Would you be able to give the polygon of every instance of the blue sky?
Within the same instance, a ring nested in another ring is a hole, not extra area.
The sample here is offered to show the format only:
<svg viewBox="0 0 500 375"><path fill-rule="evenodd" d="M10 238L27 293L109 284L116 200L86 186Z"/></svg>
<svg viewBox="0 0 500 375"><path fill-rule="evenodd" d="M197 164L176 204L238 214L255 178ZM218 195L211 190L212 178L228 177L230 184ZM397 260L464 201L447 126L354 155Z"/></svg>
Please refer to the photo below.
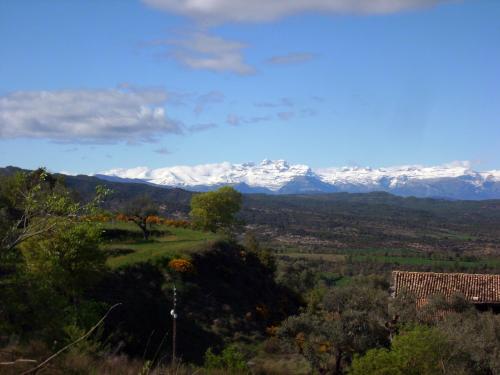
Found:
<svg viewBox="0 0 500 375"><path fill-rule="evenodd" d="M408 164L436 165L465 159L481 170L500 169L500 0L361 0L355 3L345 0L286 1L270 0L216 0L209 2L190 0L1 0L0 5L0 164L33 168L46 165L50 170L90 173L118 167L187 165L227 161L234 162L257 161L267 158L307 164L315 168L346 165L385 166Z"/></svg>

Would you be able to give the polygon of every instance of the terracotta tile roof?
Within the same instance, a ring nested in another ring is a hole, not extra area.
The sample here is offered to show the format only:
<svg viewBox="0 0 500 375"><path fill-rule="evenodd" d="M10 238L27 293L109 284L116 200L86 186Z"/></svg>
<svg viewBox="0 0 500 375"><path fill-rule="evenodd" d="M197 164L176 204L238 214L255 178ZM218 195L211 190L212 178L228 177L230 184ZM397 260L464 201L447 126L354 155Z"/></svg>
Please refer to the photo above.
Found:
<svg viewBox="0 0 500 375"><path fill-rule="evenodd" d="M500 303L500 275L484 274L444 273L421 272L393 271L392 277L394 292L395 296L404 289L414 294L418 301L427 300L431 295L440 294L449 297L458 293L463 295L466 299L472 303Z"/></svg>

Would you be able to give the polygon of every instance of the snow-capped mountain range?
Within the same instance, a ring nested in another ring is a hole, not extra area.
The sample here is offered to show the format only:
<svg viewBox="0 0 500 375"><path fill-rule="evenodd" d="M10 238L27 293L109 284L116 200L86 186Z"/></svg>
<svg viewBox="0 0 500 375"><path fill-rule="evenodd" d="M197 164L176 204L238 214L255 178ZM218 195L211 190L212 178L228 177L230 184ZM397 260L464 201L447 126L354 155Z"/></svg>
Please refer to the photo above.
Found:
<svg viewBox="0 0 500 375"><path fill-rule="evenodd" d="M214 189L224 185L230 185L245 193L296 194L303 194L337 192L359 192L384 191L403 196L434 197L456 199L500 199L500 170L482 172L474 171L468 162L457 162L445 165L432 167L416 166L405 166L382 168L356 167L328 168L314 170L306 165L290 165L284 160L265 160L260 163L233 164L228 162L191 166L177 166L154 169L143 167L127 169L113 169L94 175L102 179L127 182L140 182L169 187L176 187L196 191L205 191Z"/></svg>

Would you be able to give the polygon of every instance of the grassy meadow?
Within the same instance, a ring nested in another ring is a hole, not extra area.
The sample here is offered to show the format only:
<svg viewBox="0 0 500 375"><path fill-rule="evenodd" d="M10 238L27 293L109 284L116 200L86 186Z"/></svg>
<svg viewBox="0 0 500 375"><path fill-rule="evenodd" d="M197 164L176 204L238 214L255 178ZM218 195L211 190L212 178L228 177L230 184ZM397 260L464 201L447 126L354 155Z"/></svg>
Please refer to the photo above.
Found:
<svg viewBox="0 0 500 375"><path fill-rule="evenodd" d="M108 256L107 263L111 268L116 268L136 263L152 260L166 256L186 257L207 247L206 245L218 239L219 236L210 232L203 232L185 228L179 228L156 224L152 225L153 235L147 240L141 239L141 231L134 223L120 222L106 223L103 229L106 238L106 232L116 232L126 234L119 238L107 238L103 247Z"/></svg>

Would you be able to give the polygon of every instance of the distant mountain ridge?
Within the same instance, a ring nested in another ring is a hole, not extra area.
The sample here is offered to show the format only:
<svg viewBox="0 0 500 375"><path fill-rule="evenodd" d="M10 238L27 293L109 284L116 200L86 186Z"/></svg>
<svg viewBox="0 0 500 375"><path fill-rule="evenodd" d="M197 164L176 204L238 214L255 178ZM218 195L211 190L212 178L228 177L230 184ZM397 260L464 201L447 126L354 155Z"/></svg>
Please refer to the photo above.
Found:
<svg viewBox="0 0 500 375"><path fill-rule="evenodd" d="M342 192L353 192L357 193L377 191L383 191L402 196L430 197L475 200L500 198L500 170L481 172L473 170L468 163L456 163L434 167L414 166L406 166L383 168L368 168L355 167L329 168L314 170L303 164L291 165L284 160L270 160L266 159L259 163L232 164L227 162L192 166L178 166L154 169L143 167L127 169L113 169L94 175L101 179L117 182L136 182L168 187L175 187L193 191L209 191L228 184L245 193L288 194L308 194Z"/></svg>

